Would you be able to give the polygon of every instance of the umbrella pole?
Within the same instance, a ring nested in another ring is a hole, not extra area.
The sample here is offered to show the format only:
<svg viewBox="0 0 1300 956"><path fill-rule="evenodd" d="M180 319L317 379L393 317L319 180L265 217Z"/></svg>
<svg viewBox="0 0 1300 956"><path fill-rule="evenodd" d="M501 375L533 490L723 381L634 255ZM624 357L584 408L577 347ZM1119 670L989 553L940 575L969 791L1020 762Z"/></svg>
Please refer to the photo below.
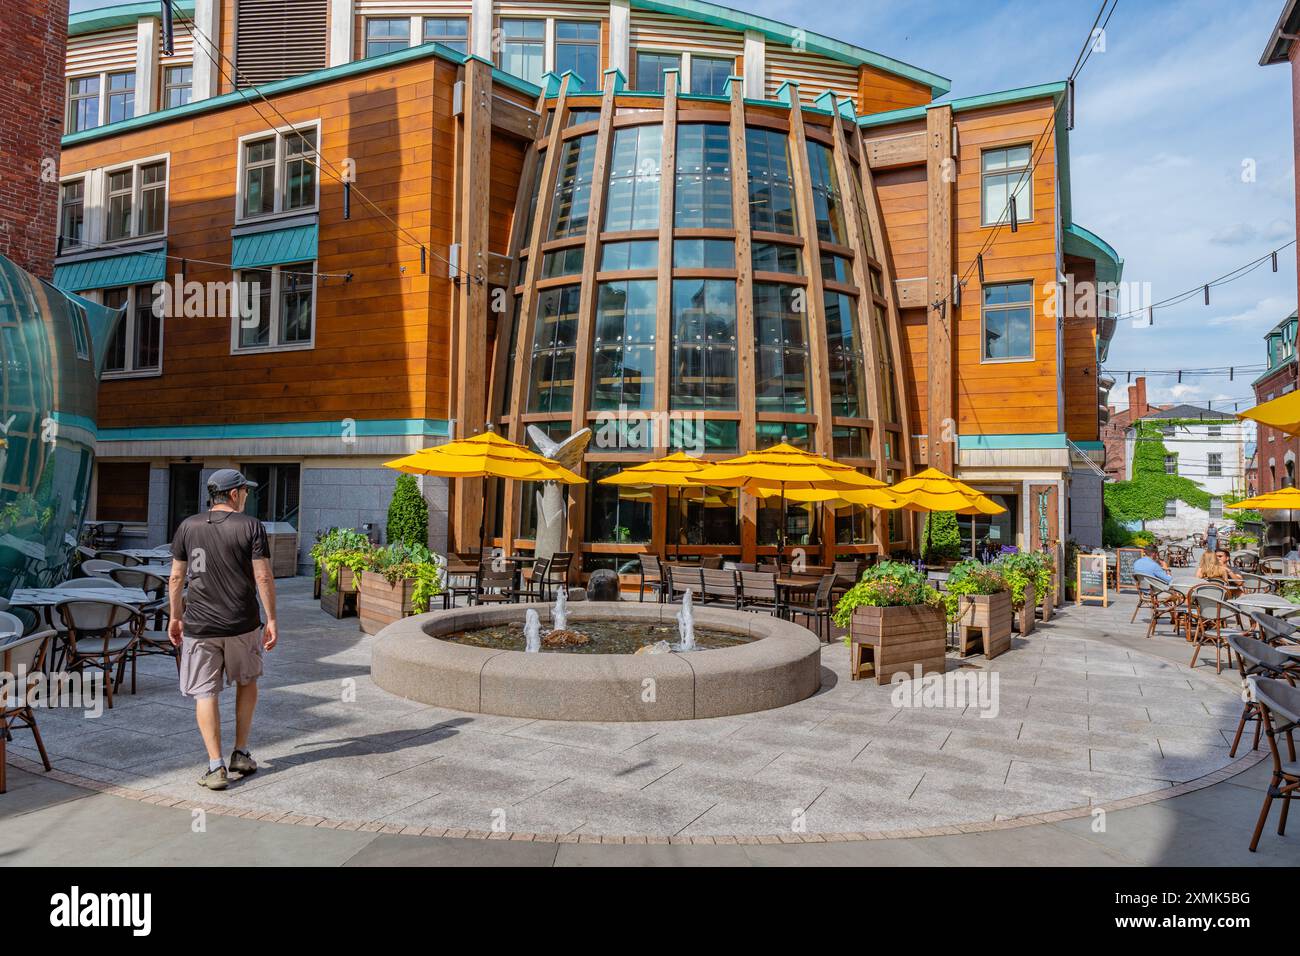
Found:
<svg viewBox="0 0 1300 956"><path fill-rule="evenodd" d="M784 481L780 482L781 496L781 507L778 532L778 572L784 562L784 549L786 537L787 514Z"/></svg>
<svg viewBox="0 0 1300 956"><path fill-rule="evenodd" d="M680 494L680 488L674 488L675 506L673 516L679 526L675 529L674 540L675 561L680 562L681 558L680 550L681 538L681 522L680 505L681 501Z"/></svg>

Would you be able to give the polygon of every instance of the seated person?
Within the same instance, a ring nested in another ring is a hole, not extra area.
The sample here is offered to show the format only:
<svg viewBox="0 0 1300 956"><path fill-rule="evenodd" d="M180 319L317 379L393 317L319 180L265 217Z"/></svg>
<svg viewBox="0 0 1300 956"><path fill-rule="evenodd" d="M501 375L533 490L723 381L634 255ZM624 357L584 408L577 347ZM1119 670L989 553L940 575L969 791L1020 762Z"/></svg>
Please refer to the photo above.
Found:
<svg viewBox="0 0 1300 956"><path fill-rule="evenodd" d="M1196 573L1197 578L1209 581L1216 581L1229 586L1239 584L1241 580L1240 576L1230 568L1227 550L1212 551L1207 549L1202 555Z"/></svg>
<svg viewBox="0 0 1300 956"><path fill-rule="evenodd" d="M1156 579L1167 585L1173 580L1169 570L1167 564L1158 560L1158 549L1152 545L1148 545L1143 550L1143 556L1136 560L1132 567L1134 574L1142 574Z"/></svg>

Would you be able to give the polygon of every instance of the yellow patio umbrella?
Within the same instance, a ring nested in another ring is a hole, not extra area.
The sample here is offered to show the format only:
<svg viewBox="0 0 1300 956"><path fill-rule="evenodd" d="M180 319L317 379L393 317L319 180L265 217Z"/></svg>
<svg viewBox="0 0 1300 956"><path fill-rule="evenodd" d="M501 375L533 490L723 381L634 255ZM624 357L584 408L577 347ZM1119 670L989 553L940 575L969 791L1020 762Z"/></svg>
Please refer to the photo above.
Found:
<svg viewBox="0 0 1300 956"><path fill-rule="evenodd" d="M1006 509L968 485L934 468L928 468L915 475L890 486L887 490L903 502L903 506L909 510L921 512L950 512L966 515L990 515L1004 513ZM927 520L926 530L928 537L932 532L932 522Z"/></svg>
<svg viewBox="0 0 1300 956"><path fill-rule="evenodd" d="M1300 488L1288 487L1269 492L1231 504L1225 505L1225 509L1291 510L1300 508Z"/></svg>
<svg viewBox="0 0 1300 956"><path fill-rule="evenodd" d="M1235 415L1239 419L1249 419L1275 428L1294 436L1300 435L1300 392L1292 391L1278 398L1253 407Z"/></svg>
<svg viewBox="0 0 1300 956"><path fill-rule="evenodd" d="M675 489L677 507L679 512L682 489L703 492L703 486L690 480L690 476L709 466L707 462L680 451L662 458L636 465L602 479L598 483L646 490L658 487ZM680 532L676 544L677 555L680 559Z"/></svg>
<svg viewBox="0 0 1300 956"><path fill-rule="evenodd" d="M449 478L486 478L491 477L527 481L556 481L567 484L583 484L586 480L557 463L523 446L505 439L490 430L477 435L424 449L413 454L385 463L385 466L404 473ZM485 545L486 507L484 506L480 525L480 559Z"/></svg>
<svg viewBox="0 0 1300 956"><path fill-rule="evenodd" d="M783 561L785 540L784 518L787 495L792 492L846 492L884 488L883 483L859 472L852 467L784 443L763 450L752 452L711 465L689 476L690 481L700 484L739 488L749 494L761 496L763 491L778 491L782 499L782 521L778 537L778 562Z"/></svg>

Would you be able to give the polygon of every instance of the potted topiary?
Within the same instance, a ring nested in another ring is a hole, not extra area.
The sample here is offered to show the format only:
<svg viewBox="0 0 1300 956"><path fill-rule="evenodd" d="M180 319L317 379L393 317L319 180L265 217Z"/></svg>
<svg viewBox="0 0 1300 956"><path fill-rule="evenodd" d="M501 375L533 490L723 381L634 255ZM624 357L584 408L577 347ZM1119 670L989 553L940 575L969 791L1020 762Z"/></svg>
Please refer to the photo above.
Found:
<svg viewBox="0 0 1300 956"><path fill-rule="evenodd" d="M989 660L1010 649L1012 629L1012 601L1008 583L999 568L968 560L954 566L948 577L944 597L948 620L957 626L960 652L964 657L978 647Z"/></svg>
<svg viewBox="0 0 1300 956"><path fill-rule="evenodd" d="M1008 585L1013 607L1017 614L1019 634L1024 635L1031 633L1034 627L1037 592L1043 573L1043 566L1036 555L1014 552L1001 555L993 564L1000 570Z"/></svg>
<svg viewBox="0 0 1300 956"><path fill-rule="evenodd" d="M961 543L959 527L955 513L951 512L935 512L927 514L921 538L923 561L929 565L951 567L961 556Z"/></svg>
<svg viewBox="0 0 1300 956"><path fill-rule="evenodd" d="M373 549L368 537L362 533L348 528L332 528L318 537L310 552L314 565L318 591L322 609L336 617L348 616L356 600L349 598L357 592L356 576L366 565Z"/></svg>
<svg viewBox="0 0 1300 956"><path fill-rule="evenodd" d="M404 617L428 611L432 598L442 593L444 558L431 552L423 545L409 545L399 541L374 550L371 554L366 568L361 572L358 605L360 630L372 635L389 624Z"/></svg>
<svg viewBox="0 0 1300 956"><path fill-rule="evenodd" d="M416 478L412 475L402 474L397 479L387 516L387 542L392 543L400 542L409 545L428 546L428 505L421 492Z"/></svg>
<svg viewBox="0 0 1300 956"><path fill-rule="evenodd" d="M921 672L943 672L946 640L944 607L940 595L926 583L924 575L910 564L887 560L867 569L859 581L839 600L833 615L834 624L850 631L846 639L851 651L851 679L858 680L866 664L870 663L878 684L887 684L895 673L901 672L912 678L914 667L919 664Z"/></svg>

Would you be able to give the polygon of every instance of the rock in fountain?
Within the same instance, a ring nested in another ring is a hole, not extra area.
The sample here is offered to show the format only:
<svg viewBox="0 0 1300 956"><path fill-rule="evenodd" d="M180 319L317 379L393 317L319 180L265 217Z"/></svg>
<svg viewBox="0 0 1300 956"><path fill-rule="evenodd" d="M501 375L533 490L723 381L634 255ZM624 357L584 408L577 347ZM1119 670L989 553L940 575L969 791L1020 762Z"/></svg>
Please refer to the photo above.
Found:
<svg viewBox="0 0 1300 956"><path fill-rule="evenodd" d="M552 614L554 628L542 638L542 644L548 647L571 646L587 644L591 640L588 636L568 629L567 598L566 590L562 587L558 592Z"/></svg>
<svg viewBox="0 0 1300 956"><path fill-rule="evenodd" d="M540 651L541 640L540 635L540 619L535 609L529 608L526 612L524 627L525 641L525 651L529 653L536 653Z"/></svg>
<svg viewBox="0 0 1300 956"><path fill-rule="evenodd" d="M692 601L692 593L689 589L683 592L681 609L676 616L678 625L680 641L672 647L674 651L687 652L696 650Z"/></svg>

